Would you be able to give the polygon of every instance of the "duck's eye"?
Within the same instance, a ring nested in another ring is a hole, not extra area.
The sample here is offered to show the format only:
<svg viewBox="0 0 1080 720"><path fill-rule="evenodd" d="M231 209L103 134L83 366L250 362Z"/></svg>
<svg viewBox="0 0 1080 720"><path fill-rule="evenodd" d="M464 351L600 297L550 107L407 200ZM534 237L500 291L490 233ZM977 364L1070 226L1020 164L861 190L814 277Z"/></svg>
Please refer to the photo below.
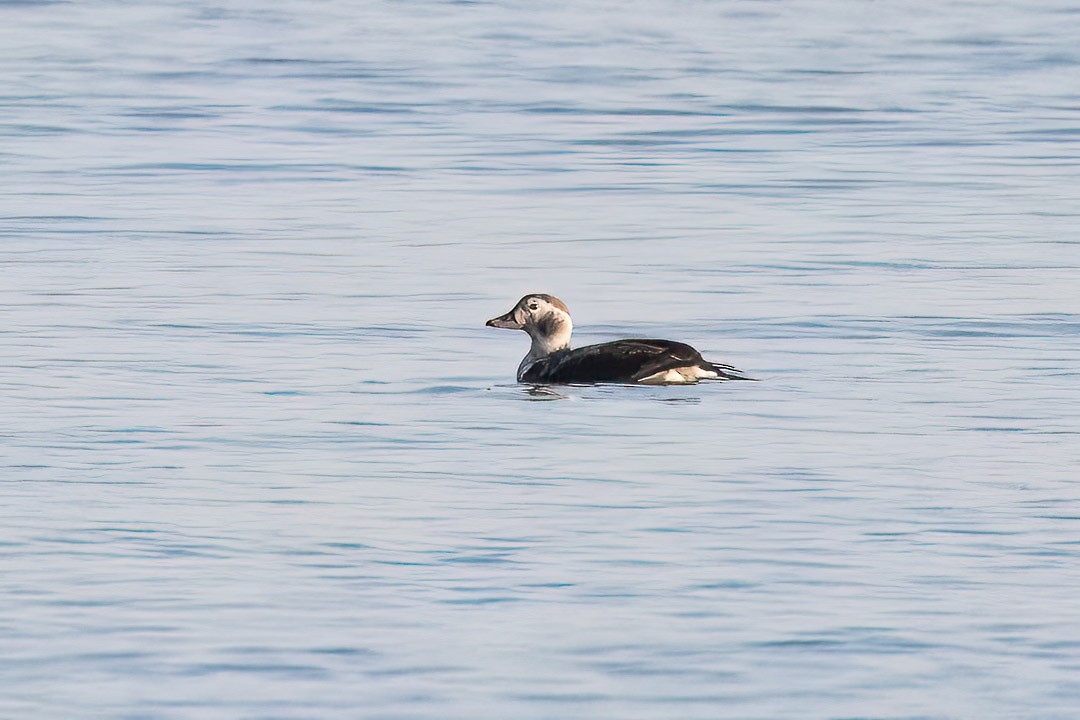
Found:
<svg viewBox="0 0 1080 720"><path fill-rule="evenodd" d="M535 311L539 309L539 304L534 302L528 305L528 309L532 311Z"/></svg>

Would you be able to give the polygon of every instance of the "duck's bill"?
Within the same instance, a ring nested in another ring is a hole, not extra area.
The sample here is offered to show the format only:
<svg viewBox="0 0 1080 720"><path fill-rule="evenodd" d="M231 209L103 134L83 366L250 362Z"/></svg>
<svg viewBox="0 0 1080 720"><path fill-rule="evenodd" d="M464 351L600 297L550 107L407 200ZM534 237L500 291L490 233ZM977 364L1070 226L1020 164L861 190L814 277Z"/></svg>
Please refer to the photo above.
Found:
<svg viewBox="0 0 1080 720"><path fill-rule="evenodd" d="M487 321L486 326L491 327L507 329L523 329L524 325L516 320L514 317L514 311L510 311L510 312L502 316L497 317Z"/></svg>

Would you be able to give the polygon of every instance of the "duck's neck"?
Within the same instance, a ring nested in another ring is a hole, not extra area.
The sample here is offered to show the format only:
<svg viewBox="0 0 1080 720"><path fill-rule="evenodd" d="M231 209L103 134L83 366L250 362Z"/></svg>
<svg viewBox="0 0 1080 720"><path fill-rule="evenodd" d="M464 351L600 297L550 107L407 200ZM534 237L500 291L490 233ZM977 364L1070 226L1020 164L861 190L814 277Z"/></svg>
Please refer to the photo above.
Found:
<svg viewBox="0 0 1080 720"><path fill-rule="evenodd" d="M526 331L530 336L532 342L530 350L519 367L519 376L532 363L557 351L569 349L572 332L572 324L569 318L560 318L556 317L538 327L527 327Z"/></svg>

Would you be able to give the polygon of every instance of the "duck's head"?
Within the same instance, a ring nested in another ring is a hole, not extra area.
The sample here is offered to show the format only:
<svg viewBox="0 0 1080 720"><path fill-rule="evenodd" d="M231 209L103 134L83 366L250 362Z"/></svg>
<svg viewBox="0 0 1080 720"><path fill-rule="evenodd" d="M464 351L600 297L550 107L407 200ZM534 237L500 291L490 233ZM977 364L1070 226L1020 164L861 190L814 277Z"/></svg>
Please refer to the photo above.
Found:
<svg viewBox="0 0 1080 720"><path fill-rule="evenodd" d="M525 330L533 340L534 347L545 352L550 352L568 347L572 329L572 324L567 305L553 295L541 294L531 294L523 297L510 312L487 321L486 325L490 327Z"/></svg>

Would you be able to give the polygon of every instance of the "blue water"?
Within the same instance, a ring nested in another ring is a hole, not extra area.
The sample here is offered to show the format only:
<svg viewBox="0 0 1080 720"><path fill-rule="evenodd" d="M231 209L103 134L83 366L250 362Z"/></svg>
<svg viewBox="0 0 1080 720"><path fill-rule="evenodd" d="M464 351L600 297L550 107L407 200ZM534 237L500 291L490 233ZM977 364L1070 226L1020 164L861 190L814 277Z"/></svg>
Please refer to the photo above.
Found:
<svg viewBox="0 0 1080 720"><path fill-rule="evenodd" d="M1064 0L1019 3L629 2L22 2L0 1L0 493L0 718L591 718L604 719L1009 718L1072 720L1080 715L1080 474L1080 11ZM578 343L653 335L687 342L763 381L678 387L529 389L512 382L528 339L482 325L533 291L556 293L573 311Z"/></svg>

